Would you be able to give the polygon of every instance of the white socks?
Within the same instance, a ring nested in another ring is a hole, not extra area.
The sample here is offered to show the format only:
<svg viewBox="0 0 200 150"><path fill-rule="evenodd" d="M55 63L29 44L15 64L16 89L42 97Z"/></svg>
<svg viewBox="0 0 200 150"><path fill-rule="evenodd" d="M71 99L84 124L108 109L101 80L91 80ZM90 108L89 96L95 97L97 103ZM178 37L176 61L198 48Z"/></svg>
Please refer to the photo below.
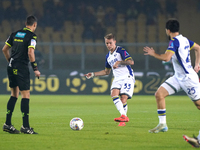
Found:
<svg viewBox="0 0 200 150"><path fill-rule="evenodd" d="M126 112L125 111L122 103L119 97L120 96L115 96L113 97L112 98L114 103L117 109L120 113L121 115L125 115L126 117Z"/></svg>
<svg viewBox="0 0 200 150"><path fill-rule="evenodd" d="M159 120L159 124L166 124L166 109L157 109L158 116Z"/></svg>

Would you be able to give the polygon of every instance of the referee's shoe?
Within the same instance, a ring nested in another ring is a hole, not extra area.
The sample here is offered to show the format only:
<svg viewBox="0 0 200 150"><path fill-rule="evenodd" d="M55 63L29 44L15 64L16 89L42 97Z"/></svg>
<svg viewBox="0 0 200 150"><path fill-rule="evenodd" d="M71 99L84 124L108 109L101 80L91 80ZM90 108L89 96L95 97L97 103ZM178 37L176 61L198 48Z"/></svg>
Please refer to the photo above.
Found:
<svg viewBox="0 0 200 150"><path fill-rule="evenodd" d="M20 130L22 132L20 133L29 134L39 134L33 130L33 128L24 127L22 126Z"/></svg>
<svg viewBox="0 0 200 150"><path fill-rule="evenodd" d="M7 125L5 122L3 126L3 131L8 132L12 134L19 134L20 132L16 129L15 128L13 125Z"/></svg>

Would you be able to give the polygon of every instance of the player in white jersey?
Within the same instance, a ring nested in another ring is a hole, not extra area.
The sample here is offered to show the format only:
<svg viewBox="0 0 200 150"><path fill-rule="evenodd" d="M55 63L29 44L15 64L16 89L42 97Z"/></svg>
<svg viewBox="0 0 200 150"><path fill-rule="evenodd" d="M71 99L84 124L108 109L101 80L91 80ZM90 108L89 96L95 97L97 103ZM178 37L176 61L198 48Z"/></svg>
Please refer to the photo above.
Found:
<svg viewBox="0 0 200 150"><path fill-rule="evenodd" d="M111 34L109 34L104 37L106 46L109 51L107 55L106 56L106 62L105 69L97 72L91 72L84 75L89 79L95 76L100 76L109 75L112 68L114 79L111 86L111 96L116 107L120 113L122 115L118 118L115 118L114 121L119 122L119 126L126 126L125 122L129 122L129 118L127 116L128 105L127 104L127 99L129 99L133 96L134 86L135 80L133 71L130 65L133 65L134 63L133 59L131 57L125 49L119 46L116 46L116 41L114 36L111 32Z"/></svg>
<svg viewBox="0 0 200 150"><path fill-rule="evenodd" d="M174 19L170 19L166 24L166 33L169 37L170 40L169 45L165 53L163 54L159 54L155 53L154 49L149 47L144 47L144 49L145 55L149 55L154 57L160 60L167 61L171 60L172 58L173 69L174 67L175 74L164 82L158 89L155 94L155 96L157 103L157 109L159 120L159 124L154 128L148 131L151 133L165 132L169 130L168 129L166 122L166 116L165 97L169 95L171 95L182 90L186 91L185 92L188 96L194 103L199 110L200 108L200 86L199 79L197 73L200 69L200 46L192 41L191 41L185 37L179 34L179 23L178 21ZM190 50L191 50L194 49L195 51L195 65L194 70L191 64L190 55Z"/></svg>

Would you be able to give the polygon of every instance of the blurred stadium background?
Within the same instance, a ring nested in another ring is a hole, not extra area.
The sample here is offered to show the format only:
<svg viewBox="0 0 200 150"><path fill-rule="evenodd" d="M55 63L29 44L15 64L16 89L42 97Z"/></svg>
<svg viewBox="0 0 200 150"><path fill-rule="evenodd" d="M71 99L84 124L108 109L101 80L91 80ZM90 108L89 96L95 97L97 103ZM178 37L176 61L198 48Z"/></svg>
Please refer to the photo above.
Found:
<svg viewBox="0 0 200 150"><path fill-rule="evenodd" d="M105 57L107 50L104 44L104 35L108 33L114 33L117 39L117 44L126 48L135 61L134 70L149 70L164 69L162 62L150 57L143 55L143 47L147 45L152 46L160 53L163 53L166 49L168 44L168 40L165 34L165 24L168 18L177 18L181 25L179 32L195 42L200 43L200 36L199 32L200 21L199 17L200 13L200 0L193 0L189 2L186 0L108 0L83 0L85 1L77 0L0 0L0 46L3 46L10 33L24 27L25 18L29 15L35 15L38 19L38 27L36 31L38 38L37 50L41 53L44 60L41 64L41 69L48 70L58 69L75 70L98 70L104 68ZM0 66L5 68L6 62L2 54L0 57Z"/></svg>

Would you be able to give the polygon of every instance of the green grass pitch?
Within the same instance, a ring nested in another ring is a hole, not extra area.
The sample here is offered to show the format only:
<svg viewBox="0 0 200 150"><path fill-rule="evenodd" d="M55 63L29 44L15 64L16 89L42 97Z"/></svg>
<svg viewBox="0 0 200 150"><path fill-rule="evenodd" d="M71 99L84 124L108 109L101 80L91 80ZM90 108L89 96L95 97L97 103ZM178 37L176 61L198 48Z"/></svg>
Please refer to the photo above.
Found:
<svg viewBox="0 0 200 150"><path fill-rule="evenodd" d="M198 110L187 96L170 96L166 98L167 118L167 123L169 128L168 132L155 134L148 133L148 130L155 127L158 123L156 103L154 96L133 96L131 100L128 100L128 115L130 120L125 127L118 127L118 123L114 122L114 118L120 116L109 95L104 96L76 95L78 96L66 95L31 95L30 104L30 124L39 135L32 135L18 134L14 135L6 132L0 131L0 150L123 150L162 150L188 150L193 148L182 138L183 133L191 136L194 134L198 135L200 127L199 111ZM22 122L20 108L21 97L19 97L13 114L12 123L18 129L20 129ZM5 122L6 106L9 95L0 95L0 126ZM69 124L70 120L74 117L79 117L83 119L84 123L84 128L80 131L74 131L70 129Z"/></svg>

